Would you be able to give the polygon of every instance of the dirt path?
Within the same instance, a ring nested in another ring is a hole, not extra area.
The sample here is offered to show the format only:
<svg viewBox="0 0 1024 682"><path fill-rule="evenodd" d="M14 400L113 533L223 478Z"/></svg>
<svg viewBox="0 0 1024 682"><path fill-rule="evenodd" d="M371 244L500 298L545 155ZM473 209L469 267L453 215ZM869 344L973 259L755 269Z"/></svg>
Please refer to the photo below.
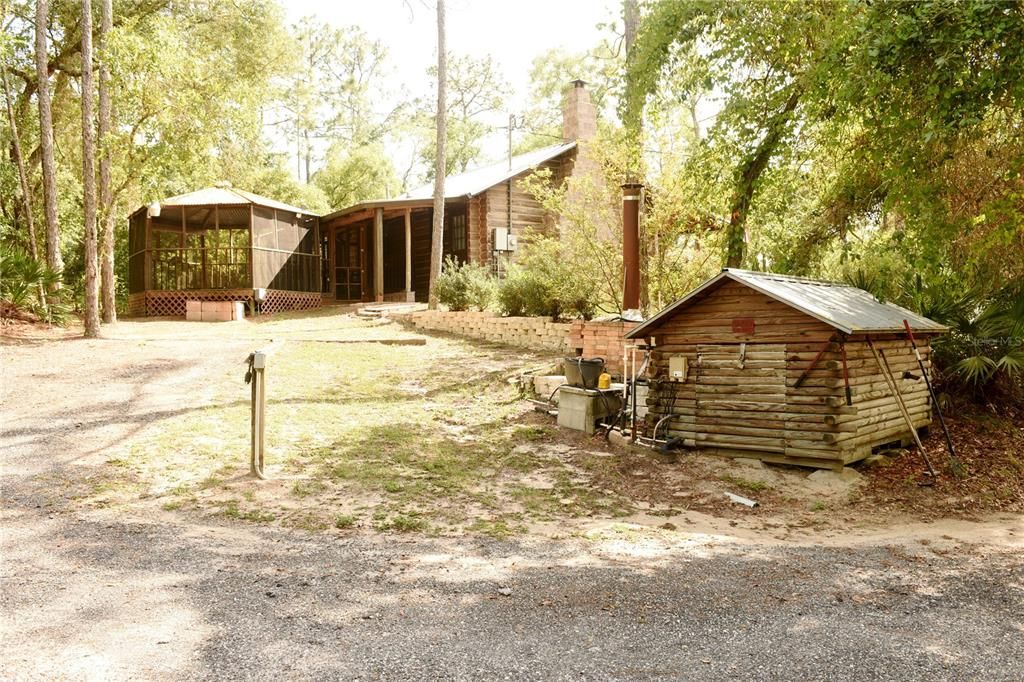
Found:
<svg viewBox="0 0 1024 682"><path fill-rule="evenodd" d="M534 535L512 540L410 537L362 532L339 537L162 511L152 505L104 510L78 500L108 479L112 446L169 416L200 408L213 399L208 377L236 371L257 337L237 341L217 333L167 336L125 325L114 340L39 342L0 346L0 484L3 500L0 536L0 638L5 654L0 673L6 679L392 679L525 677L550 679L737 678L892 679L1021 679L1024 675L1024 529L1017 517L861 531L854 537L797 531L782 542L743 524L692 513L672 531L659 530L660 516L584 521L559 539ZM92 372L106 377L100 396Z"/></svg>

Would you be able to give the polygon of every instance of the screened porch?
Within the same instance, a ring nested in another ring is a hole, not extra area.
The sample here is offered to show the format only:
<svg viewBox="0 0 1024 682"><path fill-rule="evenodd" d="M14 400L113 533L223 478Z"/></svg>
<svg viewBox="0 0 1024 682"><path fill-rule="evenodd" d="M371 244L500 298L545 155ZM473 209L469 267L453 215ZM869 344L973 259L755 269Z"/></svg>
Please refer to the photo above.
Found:
<svg viewBox="0 0 1024 682"><path fill-rule="evenodd" d="M182 201L193 195L177 197L138 210L130 217L128 279L131 312L148 315L183 315L185 300L242 300L268 304L273 310L319 306L321 283L321 257L319 250L318 217L296 208L235 190L215 189L195 193L228 192L236 197L234 202L193 204ZM251 202L240 203L238 196ZM255 203L257 197L266 203Z"/></svg>

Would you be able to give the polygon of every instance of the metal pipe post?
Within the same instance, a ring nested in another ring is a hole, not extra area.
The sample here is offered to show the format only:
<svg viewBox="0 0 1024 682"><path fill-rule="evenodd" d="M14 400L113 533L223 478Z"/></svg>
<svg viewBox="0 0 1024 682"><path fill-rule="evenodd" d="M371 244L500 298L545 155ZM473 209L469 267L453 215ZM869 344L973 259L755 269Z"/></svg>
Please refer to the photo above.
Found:
<svg viewBox="0 0 1024 682"><path fill-rule="evenodd" d="M639 225L640 194L643 185L638 183L627 183L622 185L623 195L623 266L624 274L623 311L640 310L640 258Z"/></svg>

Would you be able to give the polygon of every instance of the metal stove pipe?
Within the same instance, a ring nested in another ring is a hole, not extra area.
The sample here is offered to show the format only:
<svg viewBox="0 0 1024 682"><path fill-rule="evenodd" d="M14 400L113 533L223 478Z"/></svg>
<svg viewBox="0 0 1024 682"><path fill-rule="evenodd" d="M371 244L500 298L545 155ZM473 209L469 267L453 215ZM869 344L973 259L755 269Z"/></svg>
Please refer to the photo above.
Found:
<svg viewBox="0 0 1024 682"><path fill-rule="evenodd" d="M623 195L623 268L624 272L623 311L640 311L640 254L639 231L639 214L641 190L644 186L639 183L627 183L622 185Z"/></svg>

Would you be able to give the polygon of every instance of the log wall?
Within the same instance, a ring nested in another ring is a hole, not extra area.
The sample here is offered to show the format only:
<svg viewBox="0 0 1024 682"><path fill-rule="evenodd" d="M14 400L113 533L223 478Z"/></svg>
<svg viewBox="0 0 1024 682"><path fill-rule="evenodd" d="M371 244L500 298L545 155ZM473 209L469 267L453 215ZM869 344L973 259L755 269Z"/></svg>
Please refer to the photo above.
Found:
<svg viewBox="0 0 1024 682"><path fill-rule="evenodd" d="M529 230L548 232L553 231L554 219L533 195L526 191L523 181L532 171L511 179L511 201L512 209L511 220L512 234L521 239ZM484 253L490 253L491 230L496 227L504 227L509 225L509 189L507 181L489 188L485 194L486 224L486 234L487 246ZM552 182L557 186L563 178L563 163L556 159L541 165L552 172Z"/></svg>

